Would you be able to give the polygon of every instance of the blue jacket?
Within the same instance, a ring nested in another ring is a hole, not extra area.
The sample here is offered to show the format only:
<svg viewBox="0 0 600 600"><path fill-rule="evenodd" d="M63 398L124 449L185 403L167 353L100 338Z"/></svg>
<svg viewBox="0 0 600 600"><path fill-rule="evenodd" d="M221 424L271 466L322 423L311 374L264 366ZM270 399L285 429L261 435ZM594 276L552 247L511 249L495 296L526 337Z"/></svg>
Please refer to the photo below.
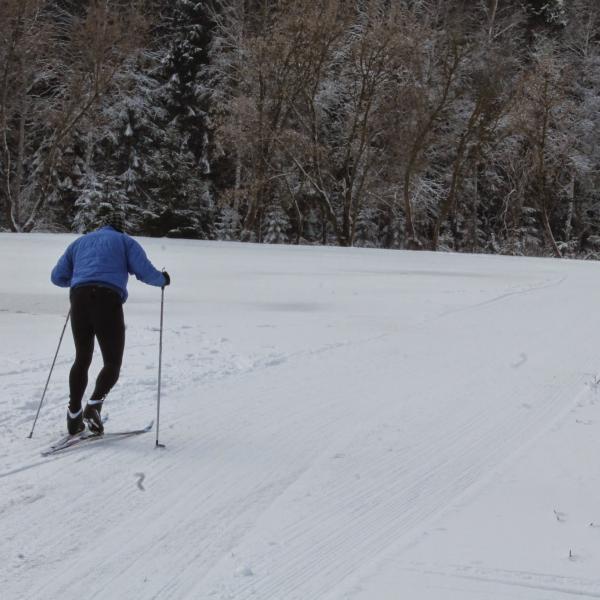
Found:
<svg viewBox="0 0 600 600"><path fill-rule="evenodd" d="M127 289L128 275L133 273L139 281L162 288L166 283L165 277L150 262L140 244L127 235L121 233L108 225L81 237L70 244L52 271L51 276L52 283L58 286L75 288L82 285L95 283L115 289L125 302L128 296Z"/></svg>

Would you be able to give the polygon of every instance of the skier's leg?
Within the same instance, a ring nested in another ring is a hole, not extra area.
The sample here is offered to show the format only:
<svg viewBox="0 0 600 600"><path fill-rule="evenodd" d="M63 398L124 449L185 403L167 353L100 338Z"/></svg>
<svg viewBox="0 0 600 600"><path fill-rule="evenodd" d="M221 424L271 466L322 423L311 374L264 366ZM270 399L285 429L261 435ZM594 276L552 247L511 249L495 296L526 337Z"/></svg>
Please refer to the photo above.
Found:
<svg viewBox="0 0 600 600"><path fill-rule="evenodd" d="M97 301L94 312L94 329L102 354L104 365L98 376L93 394L90 399L89 404L93 404L103 400L118 380L123 356L125 340L125 328L123 311L121 299L117 293L101 287L97 295Z"/></svg>
<svg viewBox="0 0 600 600"><path fill-rule="evenodd" d="M73 413L80 412L82 398L88 383L88 370L92 360L94 347L94 332L89 311L89 294L87 288L75 288L71 294L71 325L76 353L75 360L70 371L69 380L70 395L69 410Z"/></svg>

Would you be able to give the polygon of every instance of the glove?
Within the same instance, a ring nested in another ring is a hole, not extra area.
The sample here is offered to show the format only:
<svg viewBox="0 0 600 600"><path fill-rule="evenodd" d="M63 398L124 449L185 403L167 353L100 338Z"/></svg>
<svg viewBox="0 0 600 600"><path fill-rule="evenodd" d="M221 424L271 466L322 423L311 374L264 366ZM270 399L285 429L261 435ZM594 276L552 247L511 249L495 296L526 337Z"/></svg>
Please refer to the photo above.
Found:
<svg viewBox="0 0 600 600"><path fill-rule="evenodd" d="M162 271L165 281L164 285L162 286L163 288L169 285L170 285L171 280L169 275L166 271Z"/></svg>

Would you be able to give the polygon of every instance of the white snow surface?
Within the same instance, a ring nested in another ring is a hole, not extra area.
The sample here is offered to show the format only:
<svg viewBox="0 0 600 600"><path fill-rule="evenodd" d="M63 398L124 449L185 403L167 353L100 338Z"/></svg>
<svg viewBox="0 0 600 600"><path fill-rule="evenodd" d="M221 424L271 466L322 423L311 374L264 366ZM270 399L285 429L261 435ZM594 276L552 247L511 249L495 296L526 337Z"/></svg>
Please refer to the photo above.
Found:
<svg viewBox="0 0 600 600"><path fill-rule="evenodd" d="M49 272L73 236L0 234L0 597L4 600L104 599L277 600L551 600L600 597L600 399L598 333L600 329L600 265L591 262L333 248L269 246L175 240L140 239L155 265L169 270L174 285L166 289L160 438L167 448L155 449L155 433L116 441L107 441L44 459L39 453L64 433L69 370L75 350L67 329L33 439L27 439L68 310L68 292L51 286ZM126 306L127 340L121 379L105 403L107 431L146 425L156 414L160 290L131 280ZM90 371L89 394L100 363L97 355Z"/></svg>

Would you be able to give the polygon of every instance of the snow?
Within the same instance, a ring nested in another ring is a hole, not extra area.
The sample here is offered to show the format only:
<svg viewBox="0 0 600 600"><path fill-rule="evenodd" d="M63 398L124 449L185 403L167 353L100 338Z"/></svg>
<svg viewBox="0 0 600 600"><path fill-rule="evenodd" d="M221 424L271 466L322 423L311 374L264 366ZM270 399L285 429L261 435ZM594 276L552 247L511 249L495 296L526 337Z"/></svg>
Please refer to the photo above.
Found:
<svg viewBox="0 0 600 600"><path fill-rule="evenodd" d="M174 284L166 290L160 438L167 448L155 449L154 434L94 445L44 459L39 453L64 432L68 371L74 354L69 332L65 337L34 437L27 439L68 309L68 293L49 284L49 271L73 236L0 234L0 385L0 587L2 600L61 598L264 600L471 600L600 598L600 473L598 469L600 413L597 336L600 326L598 265L591 262L333 248L275 246L171 240L140 240L156 266L168 269ZM143 426L155 417L160 291L132 280L126 306L127 340L122 377L106 402L107 431ZM100 365L97 356L90 372L93 379Z"/></svg>

